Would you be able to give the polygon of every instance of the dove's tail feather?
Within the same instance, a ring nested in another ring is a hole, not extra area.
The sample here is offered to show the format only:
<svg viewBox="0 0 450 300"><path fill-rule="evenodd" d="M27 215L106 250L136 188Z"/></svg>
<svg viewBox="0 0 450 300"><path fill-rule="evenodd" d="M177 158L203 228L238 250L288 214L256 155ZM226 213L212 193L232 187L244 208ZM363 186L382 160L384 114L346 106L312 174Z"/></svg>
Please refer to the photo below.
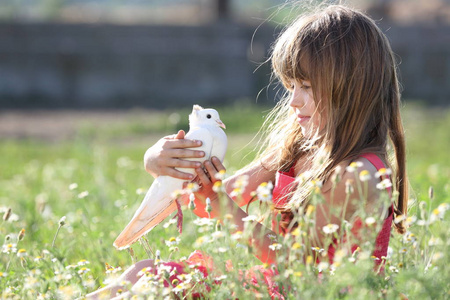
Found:
<svg viewBox="0 0 450 300"><path fill-rule="evenodd" d="M120 250L127 248L145 234L151 230L177 209L177 206L171 194L170 190L175 190L178 185L182 185L182 181L165 176L161 176L156 179L148 191L140 206L129 223L116 239L113 245Z"/></svg>
<svg viewBox="0 0 450 300"><path fill-rule="evenodd" d="M150 218L147 217L148 213L149 212L143 211L132 220L121 233L114 242L114 246L119 250L125 249L135 242L144 235L153 229L157 225L161 222L168 216L174 212L177 208L176 204L174 200L170 200L169 205L165 209L156 211L156 209ZM142 215L145 214L146 223L143 226Z"/></svg>

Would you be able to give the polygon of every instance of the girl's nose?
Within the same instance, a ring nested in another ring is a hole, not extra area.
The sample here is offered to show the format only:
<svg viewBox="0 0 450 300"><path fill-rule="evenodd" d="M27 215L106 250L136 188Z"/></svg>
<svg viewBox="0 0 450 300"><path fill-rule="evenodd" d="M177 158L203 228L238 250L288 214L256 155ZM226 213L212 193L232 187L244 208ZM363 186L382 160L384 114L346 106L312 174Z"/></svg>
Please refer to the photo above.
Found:
<svg viewBox="0 0 450 300"><path fill-rule="evenodd" d="M291 107L296 108L300 108L304 106L305 104L304 100L301 94L294 88L294 89L291 96L290 103L289 103Z"/></svg>

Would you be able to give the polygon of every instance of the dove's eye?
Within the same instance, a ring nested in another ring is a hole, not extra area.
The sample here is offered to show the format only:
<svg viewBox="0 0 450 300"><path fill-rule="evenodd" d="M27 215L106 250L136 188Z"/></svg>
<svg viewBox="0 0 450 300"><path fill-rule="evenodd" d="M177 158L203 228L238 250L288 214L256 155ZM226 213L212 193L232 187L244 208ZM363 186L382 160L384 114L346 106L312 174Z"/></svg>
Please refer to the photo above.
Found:
<svg viewBox="0 0 450 300"><path fill-rule="evenodd" d="M209 114L208 113L206 117L209 119L211 118L211 115Z"/></svg>

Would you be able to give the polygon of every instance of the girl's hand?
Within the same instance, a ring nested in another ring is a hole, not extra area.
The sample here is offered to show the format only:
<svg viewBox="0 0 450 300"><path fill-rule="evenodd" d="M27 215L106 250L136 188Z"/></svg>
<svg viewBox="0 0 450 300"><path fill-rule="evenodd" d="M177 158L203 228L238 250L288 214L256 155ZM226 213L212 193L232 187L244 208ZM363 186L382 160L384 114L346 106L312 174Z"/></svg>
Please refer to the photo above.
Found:
<svg viewBox="0 0 450 300"><path fill-rule="evenodd" d="M225 167L223 165L217 157L212 157L211 160L204 161L204 168L197 168L195 169L197 176L196 181L199 185L199 190L194 193L197 203L204 207L206 200L206 198L210 198L211 202L215 201L218 197L217 193L213 189L214 183L221 180L217 179L216 176L220 171L225 171Z"/></svg>
<svg viewBox="0 0 450 300"><path fill-rule="evenodd" d="M202 141L197 141L184 139L185 135L184 131L180 130L176 135L168 136L161 139L154 145L147 150L144 156L144 164L145 170L155 178L162 175L166 175L185 180L190 180L194 179L194 175L174 169L177 168L200 168L202 163L181 159L184 158L197 158L202 157L205 155L203 151L199 151L187 149L188 148L198 147L202 145Z"/></svg>

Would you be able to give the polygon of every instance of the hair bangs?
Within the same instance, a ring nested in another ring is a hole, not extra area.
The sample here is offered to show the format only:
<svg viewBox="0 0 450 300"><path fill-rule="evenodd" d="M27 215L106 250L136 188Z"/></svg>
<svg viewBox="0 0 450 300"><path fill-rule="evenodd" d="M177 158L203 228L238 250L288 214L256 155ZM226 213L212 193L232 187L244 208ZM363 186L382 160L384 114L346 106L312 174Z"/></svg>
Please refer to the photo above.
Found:
<svg viewBox="0 0 450 300"><path fill-rule="evenodd" d="M275 74L279 79L285 88L289 90L292 90L293 81L310 80L311 76L310 73L311 67L312 49L307 46L311 44L307 42L307 35L303 32L307 30L299 30L296 32L291 32L290 30L286 30L279 38L274 48L272 55L272 68Z"/></svg>

